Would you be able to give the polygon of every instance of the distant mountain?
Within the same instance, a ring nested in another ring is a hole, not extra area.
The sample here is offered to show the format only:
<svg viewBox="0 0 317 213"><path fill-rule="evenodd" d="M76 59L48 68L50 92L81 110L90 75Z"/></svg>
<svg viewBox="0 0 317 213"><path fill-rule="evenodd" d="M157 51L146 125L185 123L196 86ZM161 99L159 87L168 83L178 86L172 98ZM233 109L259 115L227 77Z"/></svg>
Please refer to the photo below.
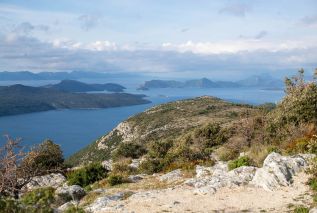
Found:
<svg viewBox="0 0 317 213"><path fill-rule="evenodd" d="M190 80L183 82L179 81L167 80L155 80L147 81L138 88L141 90L145 90L157 88L224 88L247 87L254 87L264 89L282 89L284 85L282 80L275 79L269 75L259 75L255 76L252 76L242 80L236 82L228 81L212 81L206 78Z"/></svg>
<svg viewBox="0 0 317 213"><path fill-rule="evenodd" d="M202 78L202 79L189 80L184 82L171 80L155 80L147 81L142 85L139 88L140 90L144 90L156 88L212 88L233 87L237 87L241 86L236 83L228 81L212 81L206 78Z"/></svg>
<svg viewBox="0 0 317 213"><path fill-rule="evenodd" d="M245 79L238 81L237 83L245 87L260 87L264 89L281 88L285 87L284 86L284 82L281 80L276 79L274 78L270 75L266 74L261 74L263 75L257 75L251 76Z"/></svg>
<svg viewBox="0 0 317 213"><path fill-rule="evenodd" d="M101 84L89 84L74 80L63 80L59 83L57 84L47 85L43 87L45 87L67 92L80 92L99 91L119 92L123 92L124 88L125 90L126 88L118 84L111 83Z"/></svg>
<svg viewBox="0 0 317 213"><path fill-rule="evenodd" d="M25 71L11 72L3 71L5 72L0 72L0 81L8 81L29 80L54 80L75 79L100 79L107 78L122 77L133 76L137 76L136 74L126 73L105 73L93 72L83 71L61 72L44 72L34 73L29 71Z"/></svg>
<svg viewBox="0 0 317 213"><path fill-rule="evenodd" d="M116 107L149 103L149 101L144 99L144 95L136 95L124 93L101 94L74 93L59 91L55 89L38 87L33 87L21 85L15 85L11 86L4 86L0 87L0 116L19 114L26 113L44 111L58 109L78 109L101 108Z"/></svg>

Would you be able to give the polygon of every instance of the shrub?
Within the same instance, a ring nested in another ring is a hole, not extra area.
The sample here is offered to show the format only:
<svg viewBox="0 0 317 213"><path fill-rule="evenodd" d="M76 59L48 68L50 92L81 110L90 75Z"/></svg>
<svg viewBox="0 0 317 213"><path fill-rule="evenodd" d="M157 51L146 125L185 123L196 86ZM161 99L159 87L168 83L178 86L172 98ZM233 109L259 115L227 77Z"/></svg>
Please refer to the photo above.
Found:
<svg viewBox="0 0 317 213"><path fill-rule="evenodd" d="M62 165L64 161L63 154L61 149L60 146L54 143L50 140L47 140L42 143L36 146L29 152L24 161L33 166L34 168L39 169L44 173L49 170L54 169L60 168Z"/></svg>
<svg viewBox="0 0 317 213"><path fill-rule="evenodd" d="M226 131L222 129L220 125L216 123L211 123L203 127L196 129L194 134L195 138L201 141L203 146L206 148L208 147L212 147L216 145L219 145L227 141Z"/></svg>
<svg viewBox="0 0 317 213"><path fill-rule="evenodd" d="M155 158L163 158L173 146L173 141L171 140L164 140L160 141L157 141L153 142L149 145L149 149L148 153L150 157Z"/></svg>
<svg viewBox="0 0 317 213"><path fill-rule="evenodd" d="M235 160L229 162L228 165L228 169L231 170L232 170L239 167L243 166L247 166L251 165L251 161L249 157L245 156L244 156L242 157L241 157Z"/></svg>
<svg viewBox="0 0 317 213"><path fill-rule="evenodd" d="M0 209L2 213L13 213L11 212L18 213L22 213L26 212L18 201L18 200L13 199L9 198L0 198Z"/></svg>
<svg viewBox="0 0 317 213"><path fill-rule="evenodd" d="M121 143L115 151L113 152L112 157L116 159L121 158L138 158L145 154L146 153L146 149L141 145L133 142L129 142L127 143Z"/></svg>
<svg viewBox="0 0 317 213"><path fill-rule="evenodd" d="M297 206L299 207L295 207L294 212L295 213L309 213L309 209L307 207L301 206Z"/></svg>
<svg viewBox="0 0 317 213"><path fill-rule="evenodd" d="M124 177L124 176L117 174L110 174L108 178L107 179L108 182L110 186L118 185L123 183L126 182L127 182Z"/></svg>
<svg viewBox="0 0 317 213"><path fill-rule="evenodd" d="M220 160L223 161L228 161L233 159L237 157L239 154L236 150L231 148L227 146L222 146L224 147L220 147L217 151L217 155L218 154Z"/></svg>
<svg viewBox="0 0 317 213"><path fill-rule="evenodd" d="M113 164L112 169L112 173L128 175L134 173L136 169L131 167L130 166L131 160L129 159L122 159L118 161Z"/></svg>
<svg viewBox="0 0 317 213"><path fill-rule="evenodd" d="M141 163L139 168L140 172L148 174L151 174L159 172L163 169L163 165L161 161L163 160L155 159L148 159L146 160Z"/></svg>
<svg viewBox="0 0 317 213"><path fill-rule="evenodd" d="M81 208L77 206L73 205L71 206L67 209L63 212L65 213L85 213L85 211Z"/></svg>
<svg viewBox="0 0 317 213"><path fill-rule="evenodd" d="M26 207L27 212L53 212L53 210L50 206L54 201L54 189L52 188L41 188L28 192L22 196L21 201L21 203L25 205Z"/></svg>
<svg viewBox="0 0 317 213"><path fill-rule="evenodd" d="M79 185L83 187L85 187L89 185L106 177L107 175L107 170L99 163L94 163L92 164L91 164L82 168L75 170L67 174L67 180L70 185Z"/></svg>

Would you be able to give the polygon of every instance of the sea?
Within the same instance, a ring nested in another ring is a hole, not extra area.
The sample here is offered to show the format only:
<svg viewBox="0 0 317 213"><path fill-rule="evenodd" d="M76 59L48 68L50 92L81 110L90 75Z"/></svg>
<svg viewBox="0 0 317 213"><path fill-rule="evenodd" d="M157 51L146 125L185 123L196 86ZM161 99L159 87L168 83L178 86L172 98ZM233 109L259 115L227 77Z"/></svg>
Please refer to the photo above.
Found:
<svg viewBox="0 0 317 213"><path fill-rule="evenodd" d="M128 79L117 78L113 79L79 79L79 81L90 83L119 83L127 88L125 92L136 94L144 94L151 103L140 105L101 109L73 110L58 110L17 115L0 117L0 143L5 143L5 134L13 138L19 138L23 146L29 148L49 138L61 146L65 157L67 157L83 148L107 133L117 126L121 122L134 115L156 105L178 100L187 99L207 95L216 97L233 102L257 105L267 103L278 103L284 95L284 90L266 90L251 88L211 88L207 89L195 88L173 88L153 89L146 91L136 90L145 79L136 79L130 78ZM37 86L60 82L58 81L0 81L0 85L5 85L22 84L32 86Z"/></svg>

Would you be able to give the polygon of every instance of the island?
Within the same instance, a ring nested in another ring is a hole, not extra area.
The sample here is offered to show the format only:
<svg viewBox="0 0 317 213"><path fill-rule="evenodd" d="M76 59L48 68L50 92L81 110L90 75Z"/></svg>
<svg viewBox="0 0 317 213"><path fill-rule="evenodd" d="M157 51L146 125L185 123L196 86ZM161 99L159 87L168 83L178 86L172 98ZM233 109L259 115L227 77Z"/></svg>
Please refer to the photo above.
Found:
<svg viewBox="0 0 317 213"><path fill-rule="evenodd" d="M44 86L46 88L50 88L66 92L83 92L100 91L119 92L123 92L126 88L121 85L113 83L97 84L89 84L74 80L62 80L60 83L56 84L52 84Z"/></svg>
<svg viewBox="0 0 317 213"><path fill-rule="evenodd" d="M145 95L137 95L125 93L114 93L108 94L100 93L96 94L88 93L74 93L56 90L57 89L38 87L34 87L17 84L18 85L6 86L0 87L0 116L14 115L19 114L52 110L61 109L83 109L104 108L126 106L150 103L150 101L144 99Z"/></svg>

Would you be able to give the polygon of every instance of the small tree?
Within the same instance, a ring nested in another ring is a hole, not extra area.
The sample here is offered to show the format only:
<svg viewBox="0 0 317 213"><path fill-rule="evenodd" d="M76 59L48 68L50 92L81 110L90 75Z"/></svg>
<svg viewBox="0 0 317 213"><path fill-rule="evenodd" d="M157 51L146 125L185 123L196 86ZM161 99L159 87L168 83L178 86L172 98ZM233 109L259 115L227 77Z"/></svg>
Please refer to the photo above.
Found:
<svg viewBox="0 0 317 213"><path fill-rule="evenodd" d="M31 178L37 174L37 169L32 168L27 164L23 163L23 160L27 153L23 151L23 147L20 145L21 141L20 139L13 139L6 135L6 142L3 147L0 147L0 196L8 195L17 198L20 191L25 185L31 181Z"/></svg>
<svg viewBox="0 0 317 213"><path fill-rule="evenodd" d="M42 143L34 147L33 148L28 154L24 160L24 162L35 168L37 168L41 170L41 172L45 173L55 171L59 171L61 168L63 164L64 160L62 151L59 145L58 145L54 143L50 140L47 140Z"/></svg>

